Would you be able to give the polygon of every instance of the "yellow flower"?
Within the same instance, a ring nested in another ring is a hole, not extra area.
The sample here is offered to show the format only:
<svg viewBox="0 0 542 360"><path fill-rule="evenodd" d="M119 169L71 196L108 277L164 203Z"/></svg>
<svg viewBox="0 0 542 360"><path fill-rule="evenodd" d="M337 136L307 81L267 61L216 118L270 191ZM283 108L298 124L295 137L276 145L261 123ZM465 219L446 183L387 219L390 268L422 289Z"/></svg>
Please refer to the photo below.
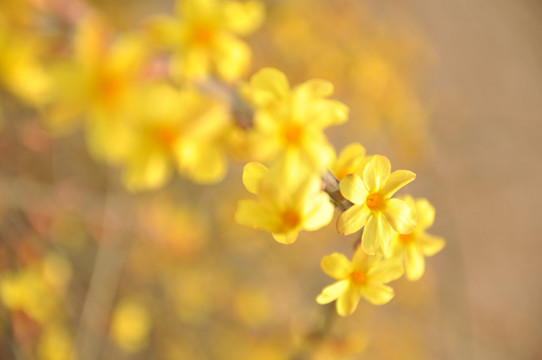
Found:
<svg viewBox="0 0 542 360"><path fill-rule="evenodd" d="M151 317L147 308L140 299L134 298L124 298L116 306L113 312L110 332L113 339L120 347L129 352L136 352L146 347L151 326Z"/></svg>
<svg viewBox="0 0 542 360"><path fill-rule="evenodd" d="M337 101L324 99L333 93L333 85L327 81L315 79L311 80L291 89L286 76L280 71L270 68L264 68L257 73L250 79L250 84L241 89L244 94L256 107L253 138L257 151L256 157L265 160L275 161L289 172L295 172L302 168L320 172L324 171L335 155L333 149L323 132L327 126L340 124L346 121L348 114L348 108L343 104Z"/></svg>
<svg viewBox="0 0 542 360"><path fill-rule="evenodd" d="M258 196L259 201L251 200L243 200L239 202L235 215L236 221L245 225L270 231L276 241L285 244L293 243L296 239L300 230L314 231L326 225L331 221L334 209L327 195L321 191L321 181L320 177L305 176L292 183L282 181L282 177L271 171L259 163L249 163L244 167L243 182L248 191Z"/></svg>
<svg viewBox="0 0 542 360"><path fill-rule="evenodd" d="M219 181L224 177L227 166L226 157L218 141L218 137L228 122L228 110L224 105L193 91L178 91L170 85L158 84L142 90L139 111L133 122L133 144L123 160L125 168L124 179L127 188L134 191L138 190L156 188L162 185L171 177L172 167L176 166L179 172L197 183L209 183Z"/></svg>
<svg viewBox="0 0 542 360"><path fill-rule="evenodd" d="M0 84L4 85L11 92L30 104L35 105L43 103L46 99L49 93L50 87L50 80L43 66L39 62L38 56L42 46L37 38L30 36L25 31L8 27L8 20L4 20L2 12L0 14ZM12 35L17 33L17 37Z"/></svg>
<svg viewBox="0 0 542 360"><path fill-rule="evenodd" d="M52 100L47 112L47 124L54 132L66 132L77 125L81 116L85 121L87 142L91 153L97 157L109 161L115 161L122 157L129 146L131 139L131 131L128 120L133 116L132 109L136 99L136 89L141 69L147 54L140 36L133 34L122 36L109 45L105 26L99 18L89 17L82 21L77 30L74 42L74 58L65 63L55 65L51 72L56 86L52 89Z"/></svg>
<svg viewBox="0 0 542 360"><path fill-rule="evenodd" d="M338 253L334 253L323 258L321 262L321 268L325 273L338 281L335 283L324 288L318 296L316 300L319 304L327 304L337 299L336 306L338 314L342 316L346 316L351 314L355 311L360 297L364 297L368 301L373 304L378 305L384 304L390 301L394 295L393 289L385 284L400 277L404 273L400 262L393 259L384 260L379 256L369 256L364 253L361 248L358 248L351 262L342 254Z"/></svg>
<svg viewBox="0 0 542 360"><path fill-rule="evenodd" d="M404 261L406 275L409 280L417 280L424 274L425 264L424 256L431 256L437 253L444 247L445 243L444 238L433 236L424 231L433 225L435 214L435 209L425 198L415 200L410 196L404 196L403 201L416 209L418 220L417 225L411 233L407 234L397 234L393 237L391 245L391 256L400 259Z"/></svg>
<svg viewBox="0 0 542 360"><path fill-rule="evenodd" d="M330 169L337 178L338 180L342 180L346 175L355 174L362 176L364 168L371 159L371 157L367 156L365 148L360 143L352 143L344 148L337 159L330 164Z"/></svg>
<svg viewBox="0 0 542 360"><path fill-rule="evenodd" d="M255 0L243 2L215 0L178 0L176 8L176 18L165 16L157 16L149 22L148 31L151 39L158 45L173 52L171 70L174 77L178 79L205 79L208 75L216 73L225 80L237 80L247 68L250 62L251 54L249 47L234 35L248 35L259 27L263 19L264 8L261 2Z"/></svg>
<svg viewBox="0 0 542 360"><path fill-rule="evenodd" d="M337 228L340 234L351 234L365 227L362 237L362 246L365 252L371 255L378 253L389 254L389 243L395 232L405 234L412 232L416 224L416 215L415 210L402 201L391 197L399 189L415 179L415 174L406 170L397 170L390 174L391 168L389 160L381 155L375 155L364 169L362 178L355 174L348 175L341 180L340 185L341 194L355 205L342 213L337 222Z"/></svg>

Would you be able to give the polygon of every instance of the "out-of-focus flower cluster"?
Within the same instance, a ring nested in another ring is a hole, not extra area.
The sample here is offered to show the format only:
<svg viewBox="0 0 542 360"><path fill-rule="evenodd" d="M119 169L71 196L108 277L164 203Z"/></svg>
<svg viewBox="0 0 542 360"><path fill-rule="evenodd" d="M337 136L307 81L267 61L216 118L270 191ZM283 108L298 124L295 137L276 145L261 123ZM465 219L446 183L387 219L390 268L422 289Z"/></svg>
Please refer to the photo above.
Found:
<svg viewBox="0 0 542 360"><path fill-rule="evenodd" d="M368 346L368 337L353 324L331 330L332 313L324 306L325 315L315 315L301 299L314 298L313 289L324 285L305 266L344 239L338 237L364 231L357 238L351 259L336 251L320 260L323 272L338 281L324 288L315 300L322 305L336 301L336 312L341 316L352 315L361 297L376 305L389 302L395 293L388 283L403 276L416 281L425 271L425 256L432 256L444 246L444 240L425 232L434 222L435 210L427 200L393 195L417 176L409 170L391 171L390 161L383 155L367 155L364 146L353 142L338 153L325 132L345 123L350 115L348 95L344 102L333 99L334 85L323 78L339 79L338 69L346 69L351 80L340 93L353 90L366 110L357 116L367 122L408 123L418 129L424 117L416 98L409 91L408 82L381 47L391 36L366 24L373 39L362 46L345 44L353 60L345 66L330 41L309 36L310 30L292 14L303 9L322 15L329 5L308 6L306 2L269 5L270 33L277 54L269 55L256 40L252 48L271 63L276 56L309 60L303 72L289 67L305 80L294 86L283 71L268 66L253 72L251 47L244 40L264 24L265 4L257 0L177 0L170 10L140 8L144 16L134 16L130 26L118 18L118 9L98 1L90 3L58 0L30 1L0 2L0 146L0 234L3 240L0 256L0 309L6 324L5 356L51 359L119 357L121 353L164 358L277 359L307 357L314 359L344 359L356 356ZM236 183L228 185L229 160L245 162L241 181L254 198L236 201L241 195ZM301 258L295 249L302 231L309 231L317 244ZM271 248L281 252L290 269L262 260ZM267 231L279 243L291 246L279 248L267 238L237 224ZM302 39L315 40L317 56L303 50ZM221 188L204 188L200 185L222 182ZM321 69L317 79L306 80L306 76ZM358 19L348 16L342 22L356 24ZM336 230L329 226L337 209ZM260 273L246 275L251 268L261 268ZM310 317L318 317L315 327L308 324ZM347 3L339 1L337 9L344 9Z"/></svg>

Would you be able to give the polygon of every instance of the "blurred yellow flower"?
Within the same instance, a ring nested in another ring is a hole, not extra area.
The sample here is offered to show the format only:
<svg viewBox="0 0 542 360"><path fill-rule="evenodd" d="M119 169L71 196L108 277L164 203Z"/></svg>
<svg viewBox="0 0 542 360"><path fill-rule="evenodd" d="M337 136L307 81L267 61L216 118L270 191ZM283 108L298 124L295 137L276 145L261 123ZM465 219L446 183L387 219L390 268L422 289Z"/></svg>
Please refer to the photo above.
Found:
<svg viewBox="0 0 542 360"><path fill-rule="evenodd" d="M384 304L390 301L394 295L393 289L385 284L400 277L403 273L403 269L400 262L394 259L383 259L379 256L369 256L363 252L361 248L358 248L351 262L342 254L336 253L323 257L321 263L321 268L325 273L338 281L335 283L324 288L318 296L316 300L319 304L326 304L336 300L337 313L342 316L346 316L351 314L355 311L360 297L364 297L368 301L373 304L378 305Z"/></svg>
<svg viewBox="0 0 542 360"><path fill-rule="evenodd" d="M346 175L355 174L362 176L366 165L371 159L371 157L367 156L365 148L360 143L352 143L345 147L340 153L338 158L333 161L330 166L332 173L336 176L338 180L342 180Z"/></svg>
<svg viewBox="0 0 542 360"><path fill-rule="evenodd" d="M197 183L210 183L218 181L224 177L227 167L226 155L217 139L228 124L228 110L225 105L194 91L179 91L167 84L156 84L141 91L139 102L133 105L138 109L133 122L133 135L132 144L122 162L125 168L123 180L126 186L132 191L157 188L162 185L170 178L173 165L181 173Z"/></svg>
<svg viewBox="0 0 542 360"><path fill-rule="evenodd" d="M417 280L424 274L425 264L424 256L431 256L437 253L444 247L445 243L443 238L427 234L425 230L433 225L435 214L435 209L427 200L423 198L415 200L410 196L406 196L401 199L410 206L416 208L418 223L412 232L407 234L397 234L392 238L391 247L391 256L403 260L404 262L406 277L410 280Z"/></svg>
<svg viewBox="0 0 542 360"><path fill-rule="evenodd" d="M179 79L203 79L215 73L223 79L229 81L238 79L247 69L251 58L250 48L235 35L248 35L261 25L263 20L264 10L263 5L260 1L252 0L243 2L216 0L176 0L176 17L164 16L157 16L149 20L148 31L150 38L159 46L173 53L171 65L171 71L174 78Z"/></svg>
<svg viewBox="0 0 542 360"><path fill-rule="evenodd" d="M371 255L379 253L389 254L389 243L394 234L394 230L401 234L411 233L416 224L416 215L415 210L399 199L391 198L396 191L415 179L416 175L408 170L397 170L390 174L391 168L389 160L381 155L375 155L364 169L362 178L355 174L348 175L340 181L340 189L343 196L354 204L351 208L342 213L337 222L337 229L342 234L351 234L365 227L362 237L362 246L364 251Z"/></svg>
<svg viewBox="0 0 542 360"><path fill-rule="evenodd" d="M307 168L312 171L323 172L335 156L333 149L323 132L326 127L343 123L347 120L348 112L347 106L336 100L324 99L333 93L333 85L327 81L316 79L311 80L291 89L286 76L278 70L270 68L264 68L252 77L249 85L244 86L241 91L256 108L254 123L253 141L257 152L256 157L265 160L276 160L279 165L291 174Z"/></svg>
<svg viewBox="0 0 542 360"><path fill-rule="evenodd" d="M126 34L109 44L106 26L98 17L90 16L80 22L74 41L74 58L69 61L52 66L52 75L55 85L52 91L52 100L47 112L47 124L54 132L64 132L76 126L81 118L85 119L86 134L89 151L96 157L109 161L117 161L130 146L131 136L129 121L133 116L133 105L137 102L136 93L138 78L147 54L145 49L144 42L138 34Z"/></svg>
<svg viewBox="0 0 542 360"><path fill-rule="evenodd" d="M39 61L38 57L40 49L39 39L24 32L10 27L7 20L3 18L3 14L0 12L0 83L17 96L23 100L33 105L37 105L43 103L47 99L50 89L50 80L46 73L44 67ZM15 32L18 36L13 36Z"/></svg>
<svg viewBox="0 0 542 360"><path fill-rule="evenodd" d="M252 200L240 200L235 215L236 221L244 225L266 230L271 232L275 240L283 244L292 244L297 238L300 230L314 231L326 225L331 221L334 209L327 195L321 191L321 181L320 177L307 176L296 179L291 182L281 180L281 176L272 172L260 163L249 163L244 167L243 182L248 191L258 196L258 201Z"/></svg>
<svg viewBox="0 0 542 360"><path fill-rule="evenodd" d="M113 311L111 327L111 337L120 347L129 352L136 352L143 349L147 345L151 324L151 317L146 307L139 299L131 298L125 298L118 303Z"/></svg>

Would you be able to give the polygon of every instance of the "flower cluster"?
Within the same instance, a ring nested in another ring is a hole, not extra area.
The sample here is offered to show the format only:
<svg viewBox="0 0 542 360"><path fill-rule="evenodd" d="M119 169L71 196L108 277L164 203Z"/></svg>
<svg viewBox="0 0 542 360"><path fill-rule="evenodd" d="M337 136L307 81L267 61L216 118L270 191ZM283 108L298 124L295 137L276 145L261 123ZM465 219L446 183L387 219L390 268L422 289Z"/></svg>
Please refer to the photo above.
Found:
<svg viewBox="0 0 542 360"><path fill-rule="evenodd" d="M326 99L333 92L333 86L324 80L312 80L291 89L286 76L276 69L266 68L253 75L249 83L241 87L241 92L255 108L254 121L250 134L255 157L271 164L271 169L260 163L249 163L244 167L243 182L248 191L257 196L259 200L242 200L237 207L236 219L239 223L271 232L275 240L283 244L290 244L296 240L300 230L315 231L331 222L333 212L329 198L322 189L330 196L332 184L322 181L322 176L327 169L333 172L339 184L340 197L349 203L337 219L337 231L343 235L352 234L362 229L361 244L350 264L344 255L338 253L325 257L322 261L323 271L340 281L324 289L317 299L318 303L327 303L337 299L337 310L340 315L349 315L354 311L361 295L376 305L386 303L393 297L393 290L383 284L401 277L405 268L408 279L417 280L423 273L423 255L432 255L440 250L444 243L442 239L434 238L423 232L432 222L433 216L428 213L430 206L426 200L419 200L420 206L415 206L411 198L402 199L392 197L396 192L416 178L413 172L406 170L391 171L390 161L383 155L366 156L365 148L360 144L350 144L337 156L322 131L328 126L340 124L347 120L348 108L338 101ZM418 224L418 215L422 220Z"/></svg>
<svg viewBox="0 0 542 360"><path fill-rule="evenodd" d="M320 304L335 302L338 315L352 315L362 297L374 305L387 304L395 294L389 283L405 274L409 280L418 280L425 271L425 257L434 255L444 247L444 240L427 232L434 222L435 210L428 200L394 195L417 177L409 170L391 170L390 160L382 155L369 155L360 143L349 144L338 154L325 132L330 127L345 124L350 114L348 105L332 98L334 87L330 81L313 79L293 85L285 72L265 66L251 75L251 48L241 39L255 32L263 21L265 10L260 0L177 0L174 15L152 15L140 21L141 27L119 27L101 11L81 3L62 10L63 1L7 1L0 3L0 87L36 118L37 129L30 129L30 138L35 130L50 142L53 138L84 139L85 158L120 170L118 178L129 194L163 188L177 174L197 184L213 184L226 178L230 160L244 159L242 182L252 198L240 200L226 218L246 226L267 231L276 242L287 246L335 221L338 235L356 234L356 246L351 257L337 252L323 257L320 263L322 270L337 282L325 287L315 300ZM139 231L129 229L130 236L157 239L152 245L165 248L166 255L150 252L138 240L126 251L130 256L105 256L107 261L125 260L128 270L138 263L142 277L151 278L175 273L175 286L163 286L170 294L179 317L189 322L213 314L215 293L232 291L225 288L231 274L225 274L208 258L203 266L184 269L173 260L160 263L169 256L198 256L205 251L216 257L206 244L211 242L191 207L177 213L169 195L167 205L142 205ZM60 308L72 273L71 262L56 253L32 257L22 247L16 252L26 263L8 271L7 253L0 251L0 300L15 326L37 327L38 359L67 358L75 345ZM109 303L111 316L97 317L117 345L128 352L138 352L148 346L153 326L159 326L144 295L129 294ZM228 300L244 323L253 325L273 317L264 291L247 287ZM100 222L101 212L84 220L91 224L81 237L92 237L101 232L121 233L125 225L117 218L109 228ZM152 258L163 267L155 274L146 273L145 259ZM71 201L63 198L65 181L56 192L62 207ZM89 208L101 209L101 205L91 204ZM190 239L180 245L176 239ZM123 268L119 262L109 268ZM92 298L85 307L94 307Z"/></svg>

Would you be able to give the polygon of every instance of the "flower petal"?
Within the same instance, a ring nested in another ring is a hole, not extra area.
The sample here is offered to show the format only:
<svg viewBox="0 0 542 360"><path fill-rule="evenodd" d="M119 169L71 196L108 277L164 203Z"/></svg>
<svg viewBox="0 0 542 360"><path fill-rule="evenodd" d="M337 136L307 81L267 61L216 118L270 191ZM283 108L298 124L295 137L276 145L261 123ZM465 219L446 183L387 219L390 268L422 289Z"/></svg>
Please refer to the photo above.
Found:
<svg viewBox="0 0 542 360"><path fill-rule="evenodd" d="M277 220L275 214L267 207L253 200L240 200L235 213L235 220L239 223L251 227L269 230L276 228Z"/></svg>
<svg viewBox="0 0 542 360"><path fill-rule="evenodd" d="M367 274L368 278L378 283L387 283L391 281L395 280L402 276L403 272L403 268L401 260L397 258L390 259L385 259L380 261L377 266L373 267Z"/></svg>
<svg viewBox="0 0 542 360"><path fill-rule="evenodd" d="M343 254L335 252L335 253L323 257L320 263L321 268L326 274L335 279L339 280L347 278L352 271L352 266L349 260Z"/></svg>
<svg viewBox="0 0 542 360"><path fill-rule="evenodd" d="M216 67L218 74L225 80L230 81L238 79L247 69L251 59L251 51L247 44L232 36L222 34L217 42L217 46L212 59Z"/></svg>
<svg viewBox="0 0 542 360"><path fill-rule="evenodd" d="M405 265L406 275L408 279L412 281L417 280L423 275L425 267L425 260L420 248L415 244L411 244L407 247L407 251L405 253Z"/></svg>
<svg viewBox="0 0 542 360"><path fill-rule="evenodd" d="M364 203L368 194L363 182L359 176L355 174L351 174L346 176L341 180L339 185L341 193L345 198L349 200L356 205L360 205Z"/></svg>
<svg viewBox="0 0 542 360"><path fill-rule="evenodd" d="M298 235L298 231L290 231L286 233L272 233L273 238L278 242L282 244L287 245L291 244L297 240Z"/></svg>
<svg viewBox="0 0 542 360"><path fill-rule="evenodd" d="M336 305L337 313L342 316L347 316L353 313L357 307L359 300L360 296L359 291L356 287L350 286L338 297Z"/></svg>
<svg viewBox="0 0 542 360"><path fill-rule="evenodd" d="M408 234L412 232L416 226L416 213L414 208L410 206L405 202L395 198L393 198L386 201L386 207L384 211L385 217L394 230L400 234Z"/></svg>
<svg viewBox="0 0 542 360"><path fill-rule="evenodd" d="M244 2L232 1L226 1L223 6L225 26L231 31L240 35L245 35L252 32L261 25L264 15L264 9L263 4L259 1L248 1Z"/></svg>
<svg viewBox="0 0 542 360"><path fill-rule="evenodd" d="M421 199L416 200L415 204L417 213L417 228L423 230L428 228L433 225L434 220L435 216L435 208L430 204L428 200L424 198L419 198Z"/></svg>
<svg viewBox="0 0 542 360"><path fill-rule="evenodd" d="M406 170L397 170L392 173L389 177L385 185L381 190L381 192L386 198L390 198L394 193L407 184L414 180L416 176L413 172Z"/></svg>
<svg viewBox="0 0 542 360"><path fill-rule="evenodd" d="M439 237L424 233L420 233L418 236L418 245L422 248L423 254L427 256L431 256L435 254L441 250L445 245L445 240L441 237Z"/></svg>
<svg viewBox="0 0 542 360"><path fill-rule="evenodd" d="M387 254L389 246L390 239L393 234L393 230L387 223L385 218L379 213L373 213L367 220L367 225L365 225L361 239L361 245L363 249L368 255Z"/></svg>
<svg viewBox="0 0 542 360"><path fill-rule="evenodd" d="M385 156L379 155L374 155L371 161L367 165L364 170L363 175L363 181L365 185L368 192L375 192L380 190L386 183L390 175L391 169L391 165L389 160Z"/></svg>
<svg viewBox="0 0 542 360"><path fill-rule="evenodd" d="M315 300L320 304L326 304L331 302L337 299L345 290L349 284L348 280L342 280L326 287L322 291Z"/></svg>
<svg viewBox="0 0 542 360"><path fill-rule="evenodd" d="M386 303L390 301L394 296L394 292L392 288L388 286L381 284L373 284L364 287L360 290L361 294L366 300L375 305L381 305Z"/></svg>
<svg viewBox="0 0 542 360"><path fill-rule="evenodd" d="M251 94L252 99L258 106L266 106L271 102L276 101L288 95L290 91L290 86L287 78L283 72L273 68L263 68L251 77L250 84L252 89Z"/></svg>
<svg viewBox="0 0 542 360"><path fill-rule="evenodd" d="M348 235L353 233L361 229L367 223L367 219L370 214L369 210L363 205L353 205L353 206L341 214L337 222L337 230L340 234L344 235Z"/></svg>
<svg viewBox="0 0 542 360"><path fill-rule="evenodd" d="M261 179L267 174L268 170L263 164L255 162L250 162L245 165L243 171L242 180L245 187L250 193L257 195L258 193L258 189Z"/></svg>
<svg viewBox="0 0 542 360"><path fill-rule="evenodd" d="M324 226L330 223L333 217L334 211L334 207L330 201L328 195L324 193L320 193L308 201L310 205L306 207L305 214L303 215L304 221L303 228L306 230L313 231L319 229Z"/></svg>

